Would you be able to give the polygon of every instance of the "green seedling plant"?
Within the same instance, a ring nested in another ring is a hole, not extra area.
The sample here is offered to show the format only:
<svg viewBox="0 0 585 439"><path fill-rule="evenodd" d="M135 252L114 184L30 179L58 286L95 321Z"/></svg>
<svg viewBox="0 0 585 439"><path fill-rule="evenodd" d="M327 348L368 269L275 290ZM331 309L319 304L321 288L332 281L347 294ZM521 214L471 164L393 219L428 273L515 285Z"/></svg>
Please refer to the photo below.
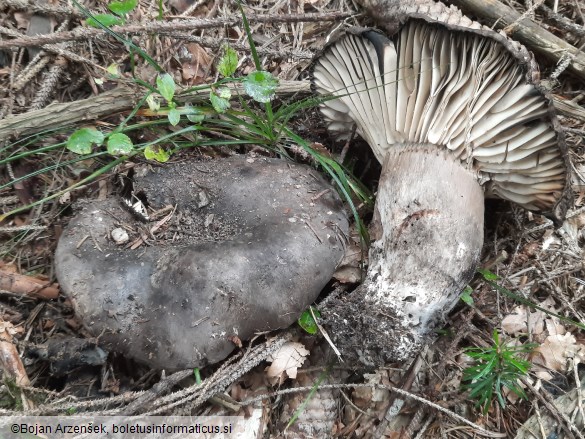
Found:
<svg viewBox="0 0 585 439"><path fill-rule="evenodd" d="M523 399L527 397L519 381L528 374L531 364L528 360L524 359L538 344L530 343L514 346L503 342L498 331L494 330L492 337L492 345L486 348L466 348L464 352L474 360L475 364L463 371L463 388L469 390L470 397L476 400L476 405L481 408L484 415L488 412L494 396L501 407L505 408L505 401L504 394L506 389ZM573 325L581 329L585 329L585 325L541 307L520 295L505 288L498 284L501 279L491 271L484 269L477 269L478 273L486 283L499 292L511 298L516 301ZM472 288L467 286L461 296L461 300L471 307L475 307L472 295Z"/></svg>
<svg viewBox="0 0 585 439"><path fill-rule="evenodd" d="M511 391L522 399L526 399L526 394L520 383L522 378L527 376L531 363L521 357L528 354L535 348L537 344L524 344L516 347L503 342L498 331L494 330L492 338L492 345L486 348L465 348L465 353L474 360L474 365L465 369L463 373L463 387L469 391L469 398L476 400L476 406L482 409L483 414L486 415L491 406L494 396L501 407L506 408L505 391Z"/></svg>

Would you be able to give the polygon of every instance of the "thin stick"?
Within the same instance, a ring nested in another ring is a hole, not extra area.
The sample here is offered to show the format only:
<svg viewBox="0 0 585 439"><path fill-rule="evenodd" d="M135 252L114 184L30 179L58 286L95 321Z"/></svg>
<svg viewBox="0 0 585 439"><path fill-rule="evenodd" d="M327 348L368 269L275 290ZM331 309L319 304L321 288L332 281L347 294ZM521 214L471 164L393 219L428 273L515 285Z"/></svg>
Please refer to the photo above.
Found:
<svg viewBox="0 0 585 439"><path fill-rule="evenodd" d="M185 19L169 21L151 21L143 23L124 26L112 26L111 31L121 34L138 34L162 32L193 31L193 30L214 28L228 26L233 26L241 22L241 17L234 16L227 18L203 19ZM52 44L69 41L77 41L103 37L107 34L103 29L80 27L71 31L40 35L30 36L0 41L0 49L23 47L41 46L45 44ZM339 21L352 16L354 14L342 12L333 12L331 13L291 14L280 14L250 15L248 18L250 22L263 23L321 22L326 21Z"/></svg>
<svg viewBox="0 0 585 439"><path fill-rule="evenodd" d="M248 45L225 39L225 40L208 37L201 37L185 33L169 32L160 32L160 34L175 39L197 43L205 47L213 49L219 49L226 43L233 49L247 52L251 51ZM266 48L258 47L257 51L259 55L284 58L301 59L312 59L315 55L310 51L306 51L292 50L294 51L277 50Z"/></svg>
<svg viewBox="0 0 585 439"><path fill-rule="evenodd" d="M2 6L18 11L24 11L29 14L36 14L51 15L60 18L64 15L68 15L76 17L83 17L82 13L78 10L74 8L65 6L55 6L34 0L2 0Z"/></svg>

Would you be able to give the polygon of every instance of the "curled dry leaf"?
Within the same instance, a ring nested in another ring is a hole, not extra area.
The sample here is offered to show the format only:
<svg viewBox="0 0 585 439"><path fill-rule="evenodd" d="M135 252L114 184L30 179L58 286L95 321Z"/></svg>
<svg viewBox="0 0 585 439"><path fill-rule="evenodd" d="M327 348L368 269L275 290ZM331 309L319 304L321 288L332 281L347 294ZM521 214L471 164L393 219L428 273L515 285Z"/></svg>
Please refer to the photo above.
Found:
<svg viewBox="0 0 585 439"><path fill-rule="evenodd" d="M292 379L296 378L297 374L297 369L302 366L306 358L310 353L304 346L303 344L296 342L287 342L273 355L269 359L272 363L266 370L268 378L272 385L281 384L286 380L287 376Z"/></svg>

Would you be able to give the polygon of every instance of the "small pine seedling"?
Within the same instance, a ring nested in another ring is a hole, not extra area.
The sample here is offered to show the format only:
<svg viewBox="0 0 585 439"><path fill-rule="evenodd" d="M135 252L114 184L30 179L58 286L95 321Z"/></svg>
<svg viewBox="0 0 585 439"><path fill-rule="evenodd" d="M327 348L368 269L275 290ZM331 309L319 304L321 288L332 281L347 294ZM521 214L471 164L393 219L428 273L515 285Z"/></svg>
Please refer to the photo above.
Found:
<svg viewBox="0 0 585 439"><path fill-rule="evenodd" d="M505 409L504 389L508 389L522 399L526 399L526 395L519 382L521 377L526 376L531 366L530 362L519 357L520 355L529 353L535 348L537 344L526 344L518 346L510 346L502 341L498 332L494 329L492 346L485 348L466 348L465 353L475 360L475 365L463 370L463 388L471 391L469 397L477 400L476 406L481 407L484 415L489 411L494 394L501 407Z"/></svg>

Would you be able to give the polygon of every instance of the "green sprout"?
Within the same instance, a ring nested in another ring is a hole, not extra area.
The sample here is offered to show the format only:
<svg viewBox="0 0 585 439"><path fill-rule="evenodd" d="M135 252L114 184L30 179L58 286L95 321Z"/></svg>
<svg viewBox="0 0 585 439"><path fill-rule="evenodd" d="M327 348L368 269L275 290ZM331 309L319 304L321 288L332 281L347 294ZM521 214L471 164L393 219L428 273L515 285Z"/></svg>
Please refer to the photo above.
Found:
<svg viewBox="0 0 585 439"><path fill-rule="evenodd" d="M506 407L504 393L506 389L512 392L522 399L526 399L526 395L520 384L521 378L526 376L531 366L530 362L520 357L527 354L535 348L537 344L526 344L518 346L512 346L503 342L498 331L494 329L493 336L493 344L486 348L466 348L464 352L474 360L475 364L463 370L463 387L470 391L469 397L477 400L476 406L482 408L483 415L487 413L491 405L494 395L502 408Z"/></svg>

